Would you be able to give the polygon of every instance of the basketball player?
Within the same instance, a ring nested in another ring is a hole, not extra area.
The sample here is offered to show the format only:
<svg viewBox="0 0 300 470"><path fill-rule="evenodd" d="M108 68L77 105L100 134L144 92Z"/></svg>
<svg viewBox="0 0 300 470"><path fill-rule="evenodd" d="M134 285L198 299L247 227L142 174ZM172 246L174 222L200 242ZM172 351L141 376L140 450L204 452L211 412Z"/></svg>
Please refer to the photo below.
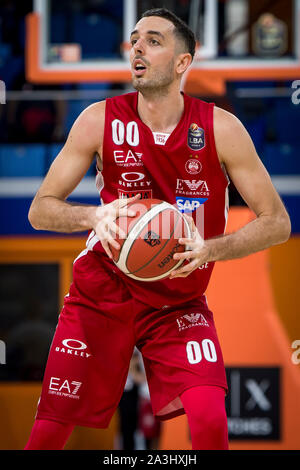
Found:
<svg viewBox="0 0 300 470"><path fill-rule="evenodd" d="M243 125L230 113L180 92L180 83L183 74L191 64L195 49L194 35L182 21L165 9L146 11L132 32L130 59L133 85L137 91L96 103L85 109L74 123L64 147L53 163L30 208L29 219L34 228L67 233L90 230L86 248L74 262L73 281L61 312L47 363L35 422L26 449L62 449L75 425L102 428L107 427L116 409L124 388L131 357L135 344L142 354L149 386L154 414L163 420L186 413L189 424L193 449L228 449L227 422L224 401L227 387L224 364L212 314L207 305L204 294L215 262L242 257L287 240L290 234L290 219ZM193 238L180 240L190 245L193 250L173 256L189 260L167 279L150 283L140 282L127 277L117 269L111 259L111 247L120 248L113 235L119 231L114 221L118 215L135 215L126 204L139 198L153 197L175 204L180 198L189 202L204 202L204 237L193 225ZM255 219L234 233L224 236L227 212L227 173L248 205L256 215ZM96 152L98 175L96 180L102 202L98 207L70 203L65 201L89 169Z"/></svg>

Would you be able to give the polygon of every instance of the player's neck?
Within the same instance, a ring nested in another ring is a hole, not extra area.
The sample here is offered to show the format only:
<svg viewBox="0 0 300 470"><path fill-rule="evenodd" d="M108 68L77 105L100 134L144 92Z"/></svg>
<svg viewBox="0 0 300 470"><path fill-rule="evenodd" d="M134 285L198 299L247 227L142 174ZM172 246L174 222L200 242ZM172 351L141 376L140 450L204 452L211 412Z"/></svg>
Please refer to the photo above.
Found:
<svg viewBox="0 0 300 470"><path fill-rule="evenodd" d="M171 133L177 125L181 117L184 110L184 100L183 95L176 90L176 92L171 92L163 96L146 96L139 93L138 98L138 112L141 119L153 132L160 132Z"/></svg>

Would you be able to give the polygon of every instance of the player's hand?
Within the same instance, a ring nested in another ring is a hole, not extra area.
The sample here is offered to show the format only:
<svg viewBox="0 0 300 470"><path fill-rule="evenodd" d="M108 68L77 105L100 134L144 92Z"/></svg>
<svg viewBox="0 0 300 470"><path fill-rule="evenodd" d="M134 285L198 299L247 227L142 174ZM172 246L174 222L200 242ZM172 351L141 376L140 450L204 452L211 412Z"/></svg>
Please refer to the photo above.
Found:
<svg viewBox="0 0 300 470"><path fill-rule="evenodd" d="M96 212L96 220L93 228L103 247L108 256L112 259L113 257L110 247L111 246L118 250L120 249L120 244L116 240L116 235L120 238L126 238L127 234L116 224L116 219L120 216L134 217L137 212L127 207L130 202L138 201L140 194L135 196L127 199L117 199L112 202L102 206L97 207Z"/></svg>
<svg viewBox="0 0 300 470"><path fill-rule="evenodd" d="M169 278L172 279L179 277L186 277L194 271L205 263L209 261L208 256L209 255L207 246L204 240L201 236L196 226L192 217L184 215L190 227L192 235L191 238L183 238L179 239L179 243L187 246L188 250L184 252L180 253L175 253L172 258L177 261L182 260L188 261L188 263L183 264L177 269L171 272Z"/></svg>

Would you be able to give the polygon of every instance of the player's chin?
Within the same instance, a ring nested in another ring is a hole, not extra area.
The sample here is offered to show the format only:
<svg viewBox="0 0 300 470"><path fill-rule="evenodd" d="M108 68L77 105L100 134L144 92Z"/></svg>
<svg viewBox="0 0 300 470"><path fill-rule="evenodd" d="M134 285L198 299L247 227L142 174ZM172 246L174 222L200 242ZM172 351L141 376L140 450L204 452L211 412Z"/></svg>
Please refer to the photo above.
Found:
<svg viewBox="0 0 300 470"><path fill-rule="evenodd" d="M138 90L141 89L145 88L145 79L144 81L143 77L138 77L134 75L132 77L132 84L134 88Z"/></svg>

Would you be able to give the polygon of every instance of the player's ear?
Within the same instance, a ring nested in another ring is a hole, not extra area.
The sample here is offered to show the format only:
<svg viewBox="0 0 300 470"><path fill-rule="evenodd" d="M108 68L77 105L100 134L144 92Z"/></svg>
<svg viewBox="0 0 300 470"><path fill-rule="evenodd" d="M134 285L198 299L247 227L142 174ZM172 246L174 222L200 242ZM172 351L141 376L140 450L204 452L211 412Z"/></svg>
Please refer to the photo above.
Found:
<svg viewBox="0 0 300 470"><path fill-rule="evenodd" d="M190 53L182 53L177 56L176 68L176 72L179 74L183 74L187 69L190 65L192 61L192 57Z"/></svg>

